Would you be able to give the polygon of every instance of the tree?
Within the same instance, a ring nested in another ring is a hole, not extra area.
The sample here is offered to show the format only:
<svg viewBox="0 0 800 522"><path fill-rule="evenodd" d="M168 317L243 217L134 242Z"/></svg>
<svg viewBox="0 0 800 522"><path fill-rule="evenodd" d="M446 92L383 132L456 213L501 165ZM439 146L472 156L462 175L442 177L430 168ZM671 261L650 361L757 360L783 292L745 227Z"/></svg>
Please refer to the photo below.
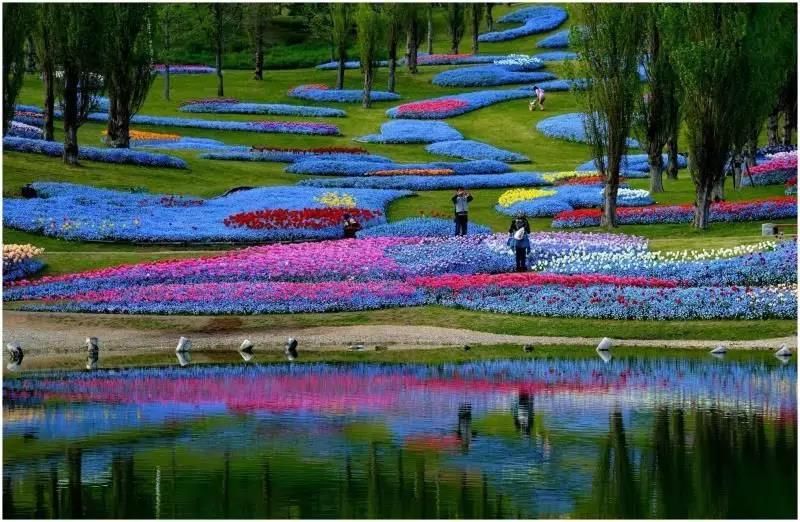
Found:
<svg viewBox="0 0 800 522"><path fill-rule="evenodd" d="M385 21L376 6L363 3L357 5L355 16L360 54L360 60L363 77L363 108L371 108L371 93L376 65L377 55L379 48L379 43L382 37L382 27Z"/></svg>
<svg viewBox="0 0 800 522"><path fill-rule="evenodd" d="M773 70L778 46L767 35L773 35L777 20L775 5L755 4L674 4L664 7L667 41L671 62L675 68L682 87L689 148L689 168L695 187L695 211L693 226L701 230L708 227L710 204L716 187L722 183L730 153L738 145L752 139L753 122L765 119L772 103L762 99L774 95L774 79L779 73Z"/></svg>
<svg viewBox="0 0 800 522"><path fill-rule="evenodd" d="M427 28L427 46L426 51L428 55L433 54L433 4L429 3L426 8Z"/></svg>
<svg viewBox="0 0 800 522"><path fill-rule="evenodd" d="M208 28L212 38L215 55L215 64L218 83L217 90L217 97L224 97L223 66L223 54L225 38L226 34L235 23L240 13L238 4L214 3L207 4L197 4L202 6L205 24Z"/></svg>
<svg viewBox="0 0 800 522"><path fill-rule="evenodd" d="M21 88L24 77L26 63L25 56L25 42L29 32L33 15L31 7L20 3L3 3L3 126L2 130L4 135L13 117L17 96Z"/></svg>
<svg viewBox="0 0 800 522"><path fill-rule="evenodd" d="M472 54L478 54L479 44L478 39L480 27L480 22L484 12L485 4L481 3L470 3L468 7L470 14L471 22L472 44Z"/></svg>
<svg viewBox="0 0 800 522"><path fill-rule="evenodd" d="M386 26L386 37L388 56L388 84L387 88L389 92L395 92L396 84L397 52L402 25L402 8L400 4L396 3L387 3L383 5L383 12Z"/></svg>
<svg viewBox="0 0 800 522"><path fill-rule="evenodd" d="M54 4L49 13L54 18L49 23L53 31L54 63L62 68L61 75L55 74L56 83L55 90L63 105L64 145L63 159L67 165L77 165L79 148L78 141L78 130L86 119L95 101L97 94L102 91L103 83L100 73L104 66L102 53L97 51L109 42L104 30L106 23L105 6L83 3L72 3L68 4Z"/></svg>
<svg viewBox="0 0 800 522"><path fill-rule="evenodd" d="M108 143L114 148L128 148L130 140L129 130L131 117L139 110L144 102L155 77L153 70L152 25L154 17L154 8L149 4L115 3L106 5L106 23L108 30L108 36L104 48L106 65L105 69L109 104L109 116L107 128Z"/></svg>
<svg viewBox="0 0 800 522"><path fill-rule="evenodd" d="M164 65L164 69L163 73L164 83L163 95L165 100L170 101L170 64L173 59L173 42L180 18L180 14L177 10L179 5L166 3L157 5L157 16L160 41L159 55Z"/></svg>
<svg viewBox="0 0 800 522"><path fill-rule="evenodd" d="M459 54L459 46L465 30L465 5L460 3L447 3L445 6L446 14L446 18L450 35L451 45L451 54Z"/></svg>
<svg viewBox="0 0 800 522"><path fill-rule="evenodd" d="M331 35L336 59L338 62L337 72L336 89L342 89L344 85L344 81L345 63L347 59L347 48L350 42L350 38L352 25L352 5L343 3L329 3L331 23Z"/></svg>
<svg viewBox="0 0 800 522"><path fill-rule="evenodd" d="M616 207L621 162L627 150L627 142L636 101L640 97L641 87L638 70L642 37L641 6L614 4L581 4L579 8L585 24L581 30L574 29L571 34L572 42L579 54L578 68L582 69L583 77L587 78L587 88L581 99L586 110L585 127L598 169L604 178L605 184L601 225L610 228L617 226Z"/></svg>
<svg viewBox="0 0 800 522"><path fill-rule="evenodd" d="M54 141L55 72L55 43L54 36L56 29L53 25L58 22L55 15L56 5L44 3L36 6L36 21L32 32L34 45L41 71L44 95L43 112L43 136L46 141Z"/></svg>
<svg viewBox="0 0 800 522"><path fill-rule="evenodd" d="M649 4L643 7L644 27L644 55L643 64L648 90L638 101L634 127L639 140L647 152L650 171L650 193L664 192L662 176L664 168L662 152L664 147L671 137L673 129L677 127L677 123L669 120L677 116L677 80L666 49L663 44L661 21L661 8L656 4Z"/></svg>
<svg viewBox="0 0 800 522"><path fill-rule="evenodd" d="M486 20L487 26L488 31L494 31L494 20L492 11L495 4L493 3L485 3Z"/></svg>
<svg viewBox="0 0 800 522"><path fill-rule="evenodd" d="M268 20L273 12L273 5L261 3L246 4L245 11L245 24L252 44L254 49L254 80L263 80L264 54L264 39Z"/></svg>
<svg viewBox="0 0 800 522"><path fill-rule="evenodd" d="M406 48L407 46L406 59L409 71L412 75L417 73L417 58L419 46L421 43L422 34L420 30L422 4L408 3L403 3L402 8L404 27L406 31Z"/></svg>

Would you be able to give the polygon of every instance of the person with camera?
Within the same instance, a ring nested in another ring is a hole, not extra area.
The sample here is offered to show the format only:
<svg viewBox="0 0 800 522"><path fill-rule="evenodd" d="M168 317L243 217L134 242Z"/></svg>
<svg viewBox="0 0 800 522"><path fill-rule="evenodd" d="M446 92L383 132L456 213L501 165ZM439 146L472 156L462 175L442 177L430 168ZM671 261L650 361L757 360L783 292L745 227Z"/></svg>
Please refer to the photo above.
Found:
<svg viewBox="0 0 800 522"><path fill-rule="evenodd" d="M451 199L454 205L455 220L455 236L462 236L467 234L468 220L468 211L469 203L473 200L473 196L462 187L456 193Z"/></svg>
<svg viewBox="0 0 800 522"><path fill-rule="evenodd" d="M348 212L343 215L344 238L356 238L356 233L363 228Z"/></svg>
<svg viewBox="0 0 800 522"><path fill-rule="evenodd" d="M509 230L509 234L508 245L515 250L516 258L516 264L515 271L519 272L523 272L527 271L527 256L530 251L530 240L529 242L530 226L528 221L523 212L519 212L512 221Z"/></svg>

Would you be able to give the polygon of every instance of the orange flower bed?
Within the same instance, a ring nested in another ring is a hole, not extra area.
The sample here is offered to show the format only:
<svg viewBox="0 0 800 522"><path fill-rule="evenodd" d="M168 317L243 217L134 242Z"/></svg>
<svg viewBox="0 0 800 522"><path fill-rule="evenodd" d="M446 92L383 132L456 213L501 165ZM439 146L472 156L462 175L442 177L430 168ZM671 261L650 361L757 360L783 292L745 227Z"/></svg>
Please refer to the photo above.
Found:
<svg viewBox="0 0 800 522"><path fill-rule="evenodd" d="M178 141L182 136L175 134L163 133L135 130L130 130L130 139L140 141ZM107 135L107 130L103 130L102 132L103 136Z"/></svg>
<svg viewBox="0 0 800 522"><path fill-rule="evenodd" d="M414 176L445 176L454 174L454 169L388 169L386 170L381 170L373 171L368 173L369 176L401 176L405 175Z"/></svg>

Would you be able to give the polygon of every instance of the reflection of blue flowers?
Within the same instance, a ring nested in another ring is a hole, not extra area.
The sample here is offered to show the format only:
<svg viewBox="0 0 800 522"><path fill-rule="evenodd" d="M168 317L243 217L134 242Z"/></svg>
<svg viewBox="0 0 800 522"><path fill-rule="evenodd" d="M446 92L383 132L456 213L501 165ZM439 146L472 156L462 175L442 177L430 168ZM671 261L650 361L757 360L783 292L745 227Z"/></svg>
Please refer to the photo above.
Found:
<svg viewBox="0 0 800 522"><path fill-rule="evenodd" d="M456 141L441 141L427 146L425 150L433 154L437 154L461 158L469 160L487 159L511 163L529 162L531 160L527 156L517 153L498 148L488 144L471 140L458 140Z"/></svg>
<svg viewBox="0 0 800 522"><path fill-rule="evenodd" d="M546 136L575 142L588 143L589 139L584 126L584 121L585 117L583 113L566 113L541 120L536 126L537 130ZM628 137L628 147L635 148L639 146L638 142L634 139ZM597 170L595 168L590 170Z"/></svg>
<svg viewBox="0 0 800 522"><path fill-rule="evenodd" d="M398 176L376 177L356 177L325 179L313 179L301 181L298 185L333 188L373 188L419 190L435 190L456 189L462 187L470 189L485 188L533 187L549 185L550 183L542 179L538 173L530 172L515 172L503 174L486 175L434 176Z"/></svg>
<svg viewBox="0 0 800 522"><path fill-rule="evenodd" d="M357 237L365 237L388 236L401 237L422 236L426 237L439 236L452 236L454 232L454 224L452 220L433 218L409 218L403 220L376 226L359 232ZM483 234L488 234L492 233L490 228L471 222L468 225L468 235Z"/></svg>
<svg viewBox="0 0 800 522"><path fill-rule="evenodd" d="M562 24L568 17L567 13L563 8L552 6L535 6L521 9L500 18L497 22L504 23L523 22L522 26L508 30L485 33L479 36L479 41L484 42L494 42L505 41L548 31L554 29Z"/></svg>
<svg viewBox="0 0 800 522"><path fill-rule="evenodd" d="M432 83L439 86L456 87L493 86L520 83L532 83L554 79L554 75L544 72L513 71L513 67L498 65L483 65L470 67L453 69L441 72L432 79Z"/></svg>
<svg viewBox="0 0 800 522"><path fill-rule="evenodd" d="M569 30L561 30L541 40L537 43L537 47L542 48L556 49L567 48L569 45Z"/></svg>
<svg viewBox="0 0 800 522"><path fill-rule="evenodd" d="M502 162L490 160L480 160L464 162L400 163L382 163L354 160L330 160L322 158L302 159L287 167L286 172L298 174L343 176L364 176L376 171L403 169L452 169L455 175L490 174L506 173L512 170L509 166Z"/></svg>
<svg viewBox="0 0 800 522"><path fill-rule="evenodd" d="M84 146L79 148L79 159L109 163L128 164L169 168L187 169L187 164L183 159L167 155L126 149L86 147ZM12 151L39 154L55 157L63 156L64 143L13 137L7 137L2 140L5 151Z"/></svg>
<svg viewBox="0 0 800 522"><path fill-rule="evenodd" d="M438 121L410 120L399 119L386 122L381 125L379 134L373 134L356 138L355 141L369 143L431 143L439 141L459 140L464 137L455 129L445 122Z"/></svg>

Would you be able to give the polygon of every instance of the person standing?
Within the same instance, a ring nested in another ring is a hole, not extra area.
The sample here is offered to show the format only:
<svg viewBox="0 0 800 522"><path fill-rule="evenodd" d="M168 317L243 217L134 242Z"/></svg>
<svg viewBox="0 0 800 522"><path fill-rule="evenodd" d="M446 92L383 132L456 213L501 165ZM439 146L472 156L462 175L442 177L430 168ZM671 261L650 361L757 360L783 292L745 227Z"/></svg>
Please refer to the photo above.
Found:
<svg viewBox="0 0 800 522"><path fill-rule="evenodd" d="M362 227L349 213L345 213L343 216L344 238L355 238L357 233Z"/></svg>
<svg viewBox="0 0 800 522"><path fill-rule="evenodd" d="M516 264L515 271L519 272L523 272L527 271L527 256L530 250L530 243L529 239L530 227L528 220L521 211L512 221L509 230L509 236L508 244L515 250L516 260Z"/></svg>
<svg viewBox="0 0 800 522"><path fill-rule="evenodd" d="M467 234L468 220L468 211L469 203L473 200L473 196L462 187L456 193L451 199L454 205L455 219L455 236L462 236Z"/></svg>

